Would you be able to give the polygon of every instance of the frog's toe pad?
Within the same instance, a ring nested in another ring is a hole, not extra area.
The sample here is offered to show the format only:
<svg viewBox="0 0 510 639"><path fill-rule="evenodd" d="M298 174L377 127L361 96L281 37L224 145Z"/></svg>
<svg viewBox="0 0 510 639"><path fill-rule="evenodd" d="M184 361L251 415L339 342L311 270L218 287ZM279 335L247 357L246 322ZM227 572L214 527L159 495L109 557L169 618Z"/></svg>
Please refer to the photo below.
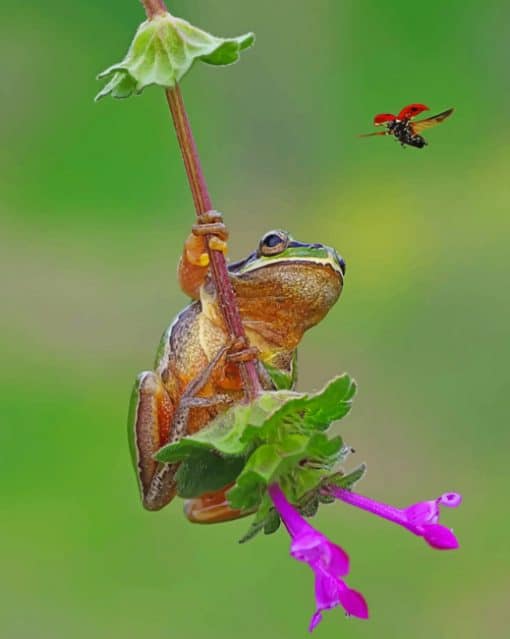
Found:
<svg viewBox="0 0 510 639"><path fill-rule="evenodd" d="M228 250L227 242L219 237L213 235L209 240L208 244L210 249L213 250L220 251L224 254L226 254Z"/></svg>
<svg viewBox="0 0 510 639"><path fill-rule="evenodd" d="M208 266L210 261L208 253L204 252L198 254L192 250L186 250L186 258L188 262L194 266L204 267Z"/></svg>

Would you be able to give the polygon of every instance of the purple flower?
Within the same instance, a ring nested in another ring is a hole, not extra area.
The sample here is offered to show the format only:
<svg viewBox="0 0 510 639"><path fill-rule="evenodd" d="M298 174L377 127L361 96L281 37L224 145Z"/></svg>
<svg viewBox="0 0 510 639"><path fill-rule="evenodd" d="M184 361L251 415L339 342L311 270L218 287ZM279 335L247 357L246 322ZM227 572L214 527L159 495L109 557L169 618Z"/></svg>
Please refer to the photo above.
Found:
<svg viewBox="0 0 510 639"><path fill-rule="evenodd" d="M324 535L312 527L295 509L287 500L283 492L277 484L272 484L268 490L270 496L284 523L292 539L290 551L291 556L298 560L309 564L315 575L315 589L316 609L309 626L310 633L322 619L322 611L341 605L348 615L364 618L368 618L368 608L364 598L360 593L349 588L343 579L349 572L349 557L343 549L333 543Z"/></svg>
<svg viewBox="0 0 510 639"><path fill-rule="evenodd" d="M462 503L462 497L457 493L445 493L434 500L419 502L404 509L400 509L386 504L380 503L369 498L341 488L330 487L330 491L337 498L345 502L393 522L404 527L415 535L423 537L431 547L442 550L449 550L459 548L459 543L452 530L443 525L439 524L440 506L457 507Z"/></svg>

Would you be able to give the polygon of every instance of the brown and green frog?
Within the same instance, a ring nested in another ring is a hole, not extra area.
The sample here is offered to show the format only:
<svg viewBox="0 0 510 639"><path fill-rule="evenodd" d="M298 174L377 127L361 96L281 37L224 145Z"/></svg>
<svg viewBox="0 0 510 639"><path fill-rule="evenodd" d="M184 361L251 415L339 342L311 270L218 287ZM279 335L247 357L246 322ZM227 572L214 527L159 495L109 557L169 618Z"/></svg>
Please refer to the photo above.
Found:
<svg viewBox="0 0 510 639"><path fill-rule="evenodd" d="M142 372L137 378L132 395L128 427L131 451L144 507L150 510L160 510L176 495L175 473L178 465L157 462L153 456L161 447L204 428L215 416L243 398L243 388L239 368L239 357L221 314L213 282L210 275L207 247L226 252L228 234L219 214L211 213L206 216L187 238L178 268L178 277L182 290L194 300L179 313L162 337L153 371ZM345 262L334 249L322 244L296 241L285 231L271 230L262 237L256 250L242 260L229 264L228 270L251 352L256 352L259 377L263 389L292 388L296 378L296 350L305 332L322 320L337 300L342 290L345 273ZM226 489L187 502L185 510L191 522L210 523L236 518L242 514L230 509L225 497Z"/></svg>

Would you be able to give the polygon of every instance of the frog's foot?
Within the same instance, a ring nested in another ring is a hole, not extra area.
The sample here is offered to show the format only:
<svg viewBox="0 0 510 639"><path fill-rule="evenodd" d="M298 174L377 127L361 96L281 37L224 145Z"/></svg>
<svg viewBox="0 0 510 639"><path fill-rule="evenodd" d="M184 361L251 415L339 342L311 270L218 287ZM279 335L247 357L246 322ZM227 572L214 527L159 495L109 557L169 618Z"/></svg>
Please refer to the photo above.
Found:
<svg viewBox="0 0 510 639"><path fill-rule="evenodd" d="M259 354L258 348L250 345L246 336L235 338L230 347L227 354L227 360L230 362L237 363L250 361L258 358Z"/></svg>
<svg viewBox="0 0 510 639"><path fill-rule="evenodd" d="M242 337L232 338L226 354L226 361L223 369L223 374L220 378L216 380L219 387L228 391L243 391L243 381L240 374L239 365L241 363L258 359L260 353L256 347L252 347L245 336Z"/></svg>
<svg viewBox="0 0 510 639"><path fill-rule="evenodd" d="M212 210L198 216L197 223L192 226L192 233L199 238L203 238L207 235L211 236L208 241L208 245L210 249L220 251L226 254L227 250L227 242L229 234L228 230L223 221L221 213Z"/></svg>
<svg viewBox="0 0 510 639"><path fill-rule="evenodd" d="M229 506L226 493L233 486L231 484L215 492L206 493L198 498L187 500L184 507L184 513L188 520L193 523L207 524L224 522L240 518L252 513L247 511L234 510Z"/></svg>

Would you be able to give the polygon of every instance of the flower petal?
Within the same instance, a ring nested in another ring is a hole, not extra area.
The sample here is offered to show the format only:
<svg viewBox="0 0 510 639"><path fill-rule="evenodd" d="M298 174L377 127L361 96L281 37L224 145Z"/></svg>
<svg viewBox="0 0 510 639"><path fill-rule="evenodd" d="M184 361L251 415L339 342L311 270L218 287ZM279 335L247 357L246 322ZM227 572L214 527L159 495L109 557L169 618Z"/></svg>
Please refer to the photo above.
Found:
<svg viewBox="0 0 510 639"><path fill-rule="evenodd" d="M268 492L275 506L292 538L296 537L298 534L313 533L317 531L310 525L288 501L285 496L279 485L276 483L268 486Z"/></svg>
<svg viewBox="0 0 510 639"><path fill-rule="evenodd" d="M348 554L339 546L327 540L330 555L328 565L328 571L334 575L339 577L346 576L349 572L350 562Z"/></svg>
<svg viewBox="0 0 510 639"><path fill-rule="evenodd" d="M314 614L311 619L309 627L309 632L313 632L313 631L318 624L322 621L322 615L320 610L319 610L314 613Z"/></svg>
<svg viewBox="0 0 510 639"><path fill-rule="evenodd" d="M439 523L440 506L455 507L459 506L462 501L461 495L453 492L445 493L436 499L416 503L404 509L400 509L376 501L359 494L336 487L330 487L331 491L338 499L393 522L404 527L415 535L424 537L430 546L437 549L456 549L459 545L457 539L451 530Z"/></svg>
<svg viewBox="0 0 510 639"><path fill-rule="evenodd" d="M321 569L315 570L315 591L317 612L328 609L341 605L349 616L355 616L359 618L368 618L368 607L362 594L354 590L350 589L342 579L334 577Z"/></svg>
<svg viewBox="0 0 510 639"><path fill-rule="evenodd" d="M449 550L458 548L459 544L457 539L452 530L440 524L431 524L423 527L423 537L430 546L436 549L443 550Z"/></svg>
<svg viewBox="0 0 510 639"><path fill-rule="evenodd" d="M339 577L348 575L349 569L349 556L342 548L332 542L322 534L312 528L312 532L297 536L292 540L290 552L291 556L300 561L306 562L312 567L321 567L333 575Z"/></svg>
<svg viewBox="0 0 510 639"><path fill-rule="evenodd" d="M321 563L322 557L324 553L324 549L327 543L322 534L314 530L313 532L295 536L291 543L290 553L292 557L298 560L314 565Z"/></svg>
<svg viewBox="0 0 510 639"><path fill-rule="evenodd" d="M344 588L341 589L339 595L341 604L348 615L364 619L369 618L368 606L362 594L355 590L348 588L344 583Z"/></svg>
<svg viewBox="0 0 510 639"><path fill-rule="evenodd" d="M449 507L458 507L462 502L462 496L458 493L445 493L440 496L439 500L438 500L440 504Z"/></svg>
<svg viewBox="0 0 510 639"><path fill-rule="evenodd" d="M404 513L407 520L412 526L420 526L426 524L436 524L439 519L439 508L436 501L424 501L412 505L405 509L404 508Z"/></svg>
<svg viewBox="0 0 510 639"><path fill-rule="evenodd" d="M340 604L340 593L341 589L346 587L342 580L332 576L321 568L315 569L315 590L316 606L317 610L324 610L332 608Z"/></svg>
<svg viewBox="0 0 510 639"><path fill-rule="evenodd" d="M363 618L368 618L368 608L364 597L358 592L349 588L341 578L349 573L349 556L341 547L333 543L324 535L312 527L287 500L278 484L272 484L269 488L268 492L291 537L291 544L290 553L293 558L306 563L311 567L315 575L315 591L316 609L310 621L309 629L310 633L322 621L322 611L342 605L347 615Z"/></svg>

